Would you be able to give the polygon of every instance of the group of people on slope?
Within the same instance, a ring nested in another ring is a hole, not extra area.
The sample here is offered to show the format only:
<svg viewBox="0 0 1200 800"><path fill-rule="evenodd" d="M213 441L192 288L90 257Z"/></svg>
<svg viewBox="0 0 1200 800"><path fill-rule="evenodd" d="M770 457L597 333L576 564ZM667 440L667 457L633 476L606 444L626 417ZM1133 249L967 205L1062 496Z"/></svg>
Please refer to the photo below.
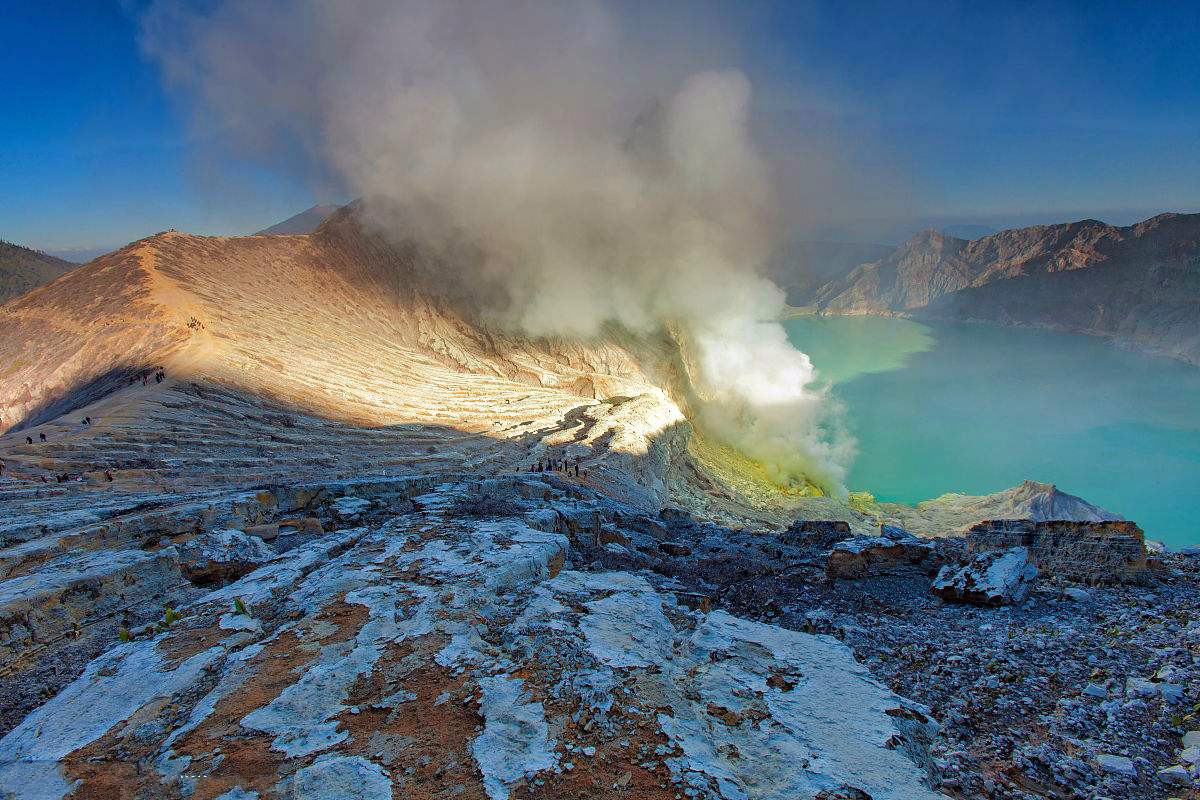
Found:
<svg viewBox="0 0 1200 800"><path fill-rule="evenodd" d="M137 372L130 376L129 385L133 385L140 379L143 386L148 385L148 379L152 374L156 384L161 384L165 379L165 367L158 367L152 370L148 369Z"/></svg>
<svg viewBox="0 0 1200 800"><path fill-rule="evenodd" d="M587 469L582 467L579 458L573 460L569 459L539 459L535 464L531 465L529 471L534 473L551 472L559 472L570 476L587 478Z"/></svg>

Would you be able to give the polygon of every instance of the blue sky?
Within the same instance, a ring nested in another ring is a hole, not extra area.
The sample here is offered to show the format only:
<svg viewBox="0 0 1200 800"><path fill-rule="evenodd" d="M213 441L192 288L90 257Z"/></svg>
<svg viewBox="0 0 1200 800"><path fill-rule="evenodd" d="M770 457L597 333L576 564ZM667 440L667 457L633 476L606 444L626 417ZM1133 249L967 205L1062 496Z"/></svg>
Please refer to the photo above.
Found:
<svg viewBox="0 0 1200 800"><path fill-rule="evenodd" d="M822 131L845 157L825 178L848 187L843 215L918 217L1003 225L1084 213L1119 222L1160 210L1200 210L1200 17L1193 3L977 3L691 3L690 9L712 8L710 24L734 29L738 61L758 86L762 112L773 124L772 151L787 151L789 124ZM11 3L0 19L0 104L0 237L46 249L113 245L171 227L202 233L248 233L329 198L292 177L248 164L213 163L211 147L194 139L180 109L165 95L156 68L139 54L136 3ZM702 11L651 16L665 25L701 19Z"/></svg>
<svg viewBox="0 0 1200 800"><path fill-rule="evenodd" d="M191 139L186 123L161 89L159 72L142 58L137 42L138 22L121 3L94 2L13 4L0 18L4 46L0 51L0 101L4 110L0 122L0 238L42 248L64 248L119 244L171 227L206 233L251 233L313 204L313 194L303 185L241 165L240 170L222 169L219 184L205 179L210 166L197 155L205 149ZM239 175L235 186L229 185L229 174Z"/></svg>

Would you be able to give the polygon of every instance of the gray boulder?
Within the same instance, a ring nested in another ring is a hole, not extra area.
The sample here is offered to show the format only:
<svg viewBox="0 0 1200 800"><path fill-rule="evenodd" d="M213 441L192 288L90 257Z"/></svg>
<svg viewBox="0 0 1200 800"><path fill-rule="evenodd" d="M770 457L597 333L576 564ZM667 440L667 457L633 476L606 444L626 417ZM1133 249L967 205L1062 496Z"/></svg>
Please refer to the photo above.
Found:
<svg viewBox="0 0 1200 800"><path fill-rule="evenodd" d="M352 496L344 496L336 499L329 507L336 522L343 524L354 524L360 521L364 513L370 508L371 504L370 500Z"/></svg>
<svg viewBox="0 0 1200 800"><path fill-rule="evenodd" d="M1132 760L1126 757L1110 754L1100 754L1096 756L1096 763L1099 769L1104 772L1129 778L1136 779L1138 774L1135 766Z"/></svg>
<svg viewBox="0 0 1200 800"><path fill-rule="evenodd" d="M1031 563L1028 549L1023 546L1011 549L977 554L965 567L944 566L933 582L932 591L944 600L994 606L1017 603L1023 600L1038 572L1037 567Z"/></svg>
<svg viewBox="0 0 1200 800"><path fill-rule="evenodd" d="M276 557L277 553L259 537L247 534L239 530L218 530L203 534L176 546L181 569L186 577L193 582L202 584L223 582L237 579L256 569L262 564Z"/></svg>

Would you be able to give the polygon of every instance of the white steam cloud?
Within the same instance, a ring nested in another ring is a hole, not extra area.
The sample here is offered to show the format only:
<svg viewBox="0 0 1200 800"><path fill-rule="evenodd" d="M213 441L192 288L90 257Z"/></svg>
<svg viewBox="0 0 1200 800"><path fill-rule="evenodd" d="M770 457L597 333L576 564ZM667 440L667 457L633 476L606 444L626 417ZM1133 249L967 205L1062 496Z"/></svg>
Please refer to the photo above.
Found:
<svg viewBox="0 0 1200 800"><path fill-rule="evenodd" d="M807 356L790 345L778 320L784 293L758 272L771 251L776 210L769 166L756 151L749 135L752 88L741 71L708 68L693 49L633 46L616 16L599 3L407 1L277 3L261 1L207 5L202 15L176 4L156 6L144 18L145 48L163 67L169 84L184 91L206 133L268 156L303 157L311 174L333 176L343 191L368 198L368 218L382 230L446 250L466 241L480 255L446 278L468 293L485 286L488 321L535 335L591 336L612 322L640 332L668 329L680 342L701 427L764 464L781 483L809 479L840 495L852 444L830 430L830 407Z"/></svg>

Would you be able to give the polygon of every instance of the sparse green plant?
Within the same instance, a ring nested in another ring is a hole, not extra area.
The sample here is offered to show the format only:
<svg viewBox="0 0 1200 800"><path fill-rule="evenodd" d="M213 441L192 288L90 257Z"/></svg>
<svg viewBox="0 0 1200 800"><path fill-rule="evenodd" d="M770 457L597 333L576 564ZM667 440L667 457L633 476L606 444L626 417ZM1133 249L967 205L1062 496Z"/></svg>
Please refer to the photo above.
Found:
<svg viewBox="0 0 1200 800"><path fill-rule="evenodd" d="M239 597L234 597L233 604L234 614L241 615L252 616L245 602Z"/></svg>
<svg viewBox="0 0 1200 800"><path fill-rule="evenodd" d="M118 637L121 642L128 642L132 641L134 637L131 631L122 625L118 632Z"/></svg>
<svg viewBox="0 0 1200 800"><path fill-rule="evenodd" d="M164 611L163 623L164 627L168 627L172 624L180 619L181 615L173 607L167 606Z"/></svg>

